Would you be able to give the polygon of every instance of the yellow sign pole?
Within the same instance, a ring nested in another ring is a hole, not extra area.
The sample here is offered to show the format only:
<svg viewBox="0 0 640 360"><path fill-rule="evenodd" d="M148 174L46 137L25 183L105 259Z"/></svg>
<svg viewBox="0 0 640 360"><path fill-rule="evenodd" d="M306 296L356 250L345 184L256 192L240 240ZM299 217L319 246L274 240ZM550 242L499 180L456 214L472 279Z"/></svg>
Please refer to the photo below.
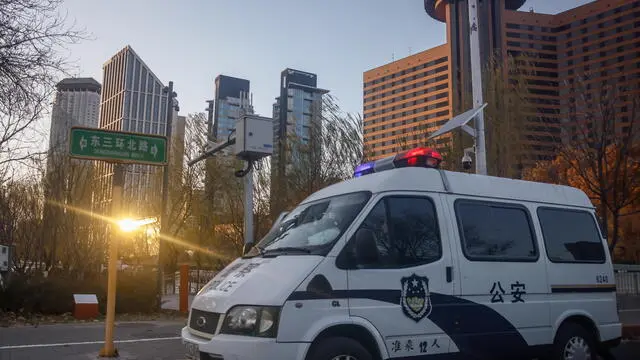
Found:
<svg viewBox="0 0 640 360"><path fill-rule="evenodd" d="M101 350L99 355L102 357L118 357L118 352L113 342L114 334L115 310L116 298L117 268L118 244L121 232L119 226L112 226L111 239L109 249L108 276L107 299L105 327L105 339L104 346ZM114 164L111 212L114 219L120 216L122 204L122 196L124 181L124 166L120 164Z"/></svg>

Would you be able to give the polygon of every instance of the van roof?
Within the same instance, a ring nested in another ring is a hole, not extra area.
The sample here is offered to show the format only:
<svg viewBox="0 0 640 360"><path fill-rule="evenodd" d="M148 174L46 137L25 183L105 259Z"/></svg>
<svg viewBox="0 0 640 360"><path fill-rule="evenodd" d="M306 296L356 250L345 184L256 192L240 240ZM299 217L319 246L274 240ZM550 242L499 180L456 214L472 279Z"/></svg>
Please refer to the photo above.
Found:
<svg viewBox="0 0 640 360"><path fill-rule="evenodd" d="M449 192L454 194L543 203L586 208L593 208L593 204L584 192L576 188L566 186L497 177L440 170L431 168L413 167L406 167L374 173L351 179L329 186L311 195L302 202L308 202L341 194L362 191L368 191L375 193L394 191L420 191L444 193Z"/></svg>

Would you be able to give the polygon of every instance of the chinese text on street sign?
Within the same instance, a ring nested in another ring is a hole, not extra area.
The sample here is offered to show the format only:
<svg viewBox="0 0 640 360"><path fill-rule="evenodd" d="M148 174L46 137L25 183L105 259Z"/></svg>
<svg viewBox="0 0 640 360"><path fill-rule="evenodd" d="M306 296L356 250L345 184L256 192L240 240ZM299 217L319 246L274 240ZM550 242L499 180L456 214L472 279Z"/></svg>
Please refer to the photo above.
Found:
<svg viewBox="0 0 640 360"><path fill-rule="evenodd" d="M72 127L70 137L70 156L78 158L126 163L136 163L156 165L166 165L167 161L167 138L163 136L114 131L101 129L95 129L80 127Z"/></svg>

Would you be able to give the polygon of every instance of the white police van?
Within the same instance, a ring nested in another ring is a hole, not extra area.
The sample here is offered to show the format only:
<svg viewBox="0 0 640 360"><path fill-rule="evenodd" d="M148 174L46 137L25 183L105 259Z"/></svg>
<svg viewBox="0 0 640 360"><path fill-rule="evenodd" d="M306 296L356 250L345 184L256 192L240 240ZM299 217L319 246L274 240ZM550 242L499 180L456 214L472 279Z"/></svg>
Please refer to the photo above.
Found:
<svg viewBox="0 0 640 360"><path fill-rule="evenodd" d="M595 359L620 342L621 328L617 311L614 275L610 256L592 204L582 191L569 187L439 170L441 155L425 147L357 167L354 178L313 193L287 216L243 258L236 259L199 292L193 301L187 326L181 332L190 358L232 360L256 359L359 360L384 359Z"/></svg>

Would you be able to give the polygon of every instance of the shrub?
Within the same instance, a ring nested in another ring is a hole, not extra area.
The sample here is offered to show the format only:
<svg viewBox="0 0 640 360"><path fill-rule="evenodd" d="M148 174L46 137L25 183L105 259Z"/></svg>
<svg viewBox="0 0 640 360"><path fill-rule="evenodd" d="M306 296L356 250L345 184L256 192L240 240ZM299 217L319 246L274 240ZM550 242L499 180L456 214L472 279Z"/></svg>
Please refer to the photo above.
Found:
<svg viewBox="0 0 640 360"><path fill-rule="evenodd" d="M25 313L37 313L51 315L73 312L74 305L73 294L94 294L98 297L100 313L105 314L107 279L105 274L95 278L79 280L63 275L52 275L48 277L19 275L13 274L5 284L4 289L0 289L0 310L5 311ZM156 309L156 289L155 272L141 272L137 273L119 272L117 282L116 313L150 313Z"/></svg>

